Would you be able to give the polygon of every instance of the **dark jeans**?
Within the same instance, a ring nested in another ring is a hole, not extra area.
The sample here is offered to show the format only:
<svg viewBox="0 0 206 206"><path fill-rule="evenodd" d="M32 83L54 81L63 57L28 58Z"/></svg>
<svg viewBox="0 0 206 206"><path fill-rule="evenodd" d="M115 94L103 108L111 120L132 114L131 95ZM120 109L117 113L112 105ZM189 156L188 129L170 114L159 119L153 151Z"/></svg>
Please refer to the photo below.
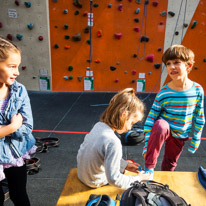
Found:
<svg viewBox="0 0 206 206"><path fill-rule="evenodd" d="M173 137L170 131L170 127L168 123L164 120L160 119L154 123L148 143L147 152L146 156L145 163L146 168L151 169L155 168L159 154L164 142L165 142L165 152L163 161L161 166L161 170L164 171L174 171L177 165L177 162L182 152L185 141L189 138L185 139L180 139Z"/></svg>
<svg viewBox="0 0 206 206"><path fill-rule="evenodd" d="M12 200L15 206L30 206L30 202L27 193L26 188L27 176L26 165L21 166L23 167L13 167L4 169L4 172L8 183L10 199ZM0 183L0 206L3 206L4 200L4 194L2 189L1 182Z"/></svg>

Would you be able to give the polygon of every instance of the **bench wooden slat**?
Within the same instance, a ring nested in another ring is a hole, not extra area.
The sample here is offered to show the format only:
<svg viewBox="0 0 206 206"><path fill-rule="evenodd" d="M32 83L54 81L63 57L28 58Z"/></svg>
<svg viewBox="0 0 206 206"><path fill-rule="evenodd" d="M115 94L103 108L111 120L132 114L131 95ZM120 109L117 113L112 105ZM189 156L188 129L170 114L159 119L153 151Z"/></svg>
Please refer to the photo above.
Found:
<svg viewBox="0 0 206 206"><path fill-rule="evenodd" d="M197 172L173 172L155 171L154 176L154 181L160 182L164 184L168 184L170 188L187 201L187 203L193 206L206 206L206 191L200 184L197 178ZM117 194L121 195L124 190L109 185L96 189L92 189L81 183L77 176L77 169L73 167L70 171L63 189L59 199L56 206L85 206L90 194L108 194L111 198L115 199ZM133 175L135 174L130 172L126 175Z"/></svg>

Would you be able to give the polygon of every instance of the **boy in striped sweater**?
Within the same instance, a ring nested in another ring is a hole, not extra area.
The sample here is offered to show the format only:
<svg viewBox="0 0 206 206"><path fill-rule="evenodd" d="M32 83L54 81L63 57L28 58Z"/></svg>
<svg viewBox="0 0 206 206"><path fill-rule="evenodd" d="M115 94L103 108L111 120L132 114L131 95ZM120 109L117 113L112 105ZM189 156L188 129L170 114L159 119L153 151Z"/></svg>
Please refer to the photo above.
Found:
<svg viewBox="0 0 206 206"><path fill-rule="evenodd" d="M174 171L177 165L178 158L179 158L186 140L188 140L190 131L192 130L192 124L194 125L193 136L188 149L189 153L195 153L199 146L201 141L201 134L205 123L204 110L204 92L202 87L198 83L191 81L188 77L188 75L191 70L194 63L194 53L189 49L181 45L173 45L164 52L162 59L163 62L166 66L167 72L171 79L171 81L164 86L159 92L156 97L146 120L144 128L145 144L143 151L145 162L145 171L148 172L153 173L159 154L164 142L165 142L165 152L161 168L162 171Z"/></svg>

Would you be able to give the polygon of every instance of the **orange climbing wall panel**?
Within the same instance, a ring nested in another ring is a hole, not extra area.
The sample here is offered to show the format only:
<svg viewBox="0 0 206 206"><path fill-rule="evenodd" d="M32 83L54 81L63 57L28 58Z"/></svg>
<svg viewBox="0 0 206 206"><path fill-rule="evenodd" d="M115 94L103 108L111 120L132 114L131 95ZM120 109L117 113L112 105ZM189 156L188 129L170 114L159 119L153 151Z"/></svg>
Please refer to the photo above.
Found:
<svg viewBox="0 0 206 206"><path fill-rule="evenodd" d="M137 4L135 0L129 1L130 0L119 1L115 0L93 1L93 4L98 4L98 7L92 7L94 18L93 16L94 25L92 28L92 46L93 50L92 61L90 65L87 61L89 58L90 45L86 41L90 39L90 33L84 33L84 29L87 27L88 17L83 15L85 11L90 12L90 0L80 0L83 6L82 8L75 7L72 0L60 0L56 3L51 0L49 2L50 18L51 52L52 74L52 85L53 91L84 91L84 77L86 77L86 68L90 66L94 79L94 91L98 92L107 91L118 91L127 87L132 87L136 89L136 80L134 84L131 81L139 79L139 73L145 73L146 85L145 92L158 92L161 83L157 82L161 73L161 68L157 70L154 66L155 63L161 63L161 59L164 43L164 38L166 21L166 17L163 17L159 14L163 11L167 11L167 6L168 0L160 1L158 6L154 7L151 0L147 6L146 27L144 23L141 27L143 17L144 3ZM147 42L144 50L144 42L140 43L139 58L153 53L155 57L153 63L146 61L144 57L142 61L132 56L137 53L140 37L140 32L133 31L135 26L142 28L142 35L146 34L149 38L149 42ZM76 42L71 39L76 33L80 32L82 37L81 41ZM122 32L122 36L121 40L115 39L114 34ZM73 76L72 80L65 80L63 76ZM102 29L102 37L97 37L97 32ZM116 71L110 71L110 66L116 66ZM121 3L123 6L123 10L119 12L118 7ZM135 10L140 7L140 13L136 15ZM68 71L68 66L73 66L73 71ZM68 24L68 30L64 30L64 24ZM70 39L66 40L63 36L70 35ZM101 63L95 63L95 59L100 59ZM138 23L133 20L136 18L140 18ZM59 45L58 49L53 48L55 44ZM70 46L70 49L64 49L65 45ZM64 9L68 9L68 13L64 14ZM76 10L80 11L78 15L74 14ZM108 8L108 4L112 4L112 8ZM78 77L82 77L82 81L78 81ZM136 75L131 73L136 69ZM162 48L162 51L158 52L158 48ZM155 89L152 88L158 83ZM120 82L115 82L116 78ZM159 25L161 21L163 25Z"/></svg>
<svg viewBox="0 0 206 206"><path fill-rule="evenodd" d="M202 61L206 58L205 48L206 50L206 4L204 1L200 1L200 2L197 8L187 31L186 35L183 40L182 44L192 49L195 54L195 65L193 66L197 67L197 69L193 69L190 75L189 76L192 80L197 82L202 85L205 91L206 91L206 75L205 77L206 62ZM194 20L198 21L197 22L196 27L192 29L191 28L192 25Z"/></svg>

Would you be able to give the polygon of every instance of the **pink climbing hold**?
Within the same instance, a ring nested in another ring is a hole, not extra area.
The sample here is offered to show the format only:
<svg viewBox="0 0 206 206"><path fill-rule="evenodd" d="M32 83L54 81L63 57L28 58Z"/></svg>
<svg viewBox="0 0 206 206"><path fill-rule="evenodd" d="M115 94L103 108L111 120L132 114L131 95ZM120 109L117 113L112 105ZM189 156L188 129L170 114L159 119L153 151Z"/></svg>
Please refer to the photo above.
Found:
<svg viewBox="0 0 206 206"><path fill-rule="evenodd" d="M115 82L118 83L119 81L118 77L116 80L115 78Z"/></svg>
<svg viewBox="0 0 206 206"><path fill-rule="evenodd" d="M158 24L160 25L164 25L164 22L162 21Z"/></svg>
<svg viewBox="0 0 206 206"><path fill-rule="evenodd" d="M155 55L151 54L147 56L146 59L146 60L150 62L154 62L154 56Z"/></svg>
<svg viewBox="0 0 206 206"><path fill-rule="evenodd" d="M122 33L115 33L114 35L116 39L121 39L122 37Z"/></svg>
<svg viewBox="0 0 206 206"><path fill-rule="evenodd" d="M138 72L135 70L133 70L132 73L134 75Z"/></svg>
<svg viewBox="0 0 206 206"><path fill-rule="evenodd" d="M38 38L40 42L41 41L43 40L43 36L39 36Z"/></svg>
<svg viewBox="0 0 206 206"><path fill-rule="evenodd" d="M0 23L0 27L1 29L3 25L1 21Z"/></svg>
<svg viewBox="0 0 206 206"><path fill-rule="evenodd" d="M11 41L12 41L13 37L12 38L12 34L7 34L7 39Z"/></svg>
<svg viewBox="0 0 206 206"><path fill-rule="evenodd" d="M135 26L134 29L134 31L139 32L140 31L139 27Z"/></svg>
<svg viewBox="0 0 206 206"><path fill-rule="evenodd" d="M123 5L121 3L118 7L119 12L120 11L123 11Z"/></svg>
<svg viewBox="0 0 206 206"><path fill-rule="evenodd" d="M153 1L152 4L154 7L157 7L159 3L158 1Z"/></svg>

